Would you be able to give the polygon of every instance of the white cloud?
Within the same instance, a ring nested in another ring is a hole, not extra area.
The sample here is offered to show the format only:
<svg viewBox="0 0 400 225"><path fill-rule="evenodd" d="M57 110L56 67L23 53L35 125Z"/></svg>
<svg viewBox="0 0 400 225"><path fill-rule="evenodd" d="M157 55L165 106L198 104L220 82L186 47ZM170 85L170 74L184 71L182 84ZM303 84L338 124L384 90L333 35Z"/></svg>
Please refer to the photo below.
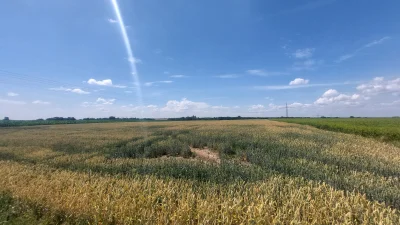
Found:
<svg viewBox="0 0 400 225"><path fill-rule="evenodd" d="M60 87L58 88L49 88L49 90L59 91L63 91L75 93L80 94L90 94L90 92L87 92L82 90L78 88L68 88Z"/></svg>
<svg viewBox="0 0 400 225"><path fill-rule="evenodd" d="M388 36L387 36L377 40L375 40L355 50L353 53L347 54L340 56L336 62L339 63L354 57L356 54L363 50L367 48L369 48L373 46L381 44L386 41L392 38Z"/></svg>
<svg viewBox="0 0 400 225"><path fill-rule="evenodd" d="M132 91L123 91L128 94L133 93Z"/></svg>
<svg viewBox="0 0 400 225"><path fill-rule="evenodd" d="M118 20L117 20L110 18L108 20L109 23L118 23Z"/></svg>
<svg viewBox="0 0 400 225"><path fill-rule="evenodd" d="M286 108L286 104L284 105L278 105L271 103L267 105L269 106L260 105L262 104L254 105L250 106L248 110L249 112L256 113L278 111ZM294 103L288 104L287 107L290 108L302 109L312 107L312 104L306 104L295 102Z"/></svg>
<svg viewBox="0 0 400 225"><path fill-rule="evenodd" d="M235 74L224 74L226 75L221 75L213 76L217 78L227 79L238 78L239 76Z"/></svg>
<svg viewBox="0 0 400 225"><path fill-rule="evenodd" d="M161 111L172 112L176 112L193 111L203 110L206 109L210 107L207 103L203 102L195 102L188 100L185 98L184 97L181 101L171 100L166 103L166 106L161 109Z"/></svg>
<svg viewBox="0 0 400 225"><path fill-rule="evenodd" d="M321 97L314 102L314 104L319 105L325 105L335 103L343 103L349 105L353 103L354 104L356 100L360 100L361 98L362 97L358 94L348 95L344 94L340 94L337 92L336 91L335 95L324 95L327 93L325 92L322 97Z"/></svg>
<svg viewBox="0 0 400 225"><path fill-rule="evenodd" d="M301 108L310 107L313 105L311 104L306 104L295 102L291 104L288 104L288 107L293 108ZM287 106L281 106L278 108L284 108Z"/></svg>
<svg viewBox="0 0 400 225"><path fill-rule="evenodd" d="M263 105L259 104L255 105L251 105L249 109L251 111L253 111L264 110L265 108Z"/></svg>
<svg viewBox="0 0 400 225"><path fill-rule="evenodd" d="M99 97L95 102L83 102L81 105L81 106L86 107L94 107L98 109L103 111L106 110L110 110L106 108L105 107L113 105L116 99L107 99Z"/></svg>
<svg viewBox="0 0 400 225"><path fill-rule="evenodd" d="M273 76L286 75L289 73L283 72L270 72L260 69L250 69L252 70L247 70L246 73L251 75L260 76Z"/></svg>
<svg viewBox="0 0 400 225"><path fill-rule="evenodd" d="M92 78L91 78L86 82L89 84L93 85L108 86L112 86L113 84L112 85L112 80L110 79L100 80L98 81Z"/></svg>
<svg viewBox="0 0 400 225"><path fill-rule="evenodd" d="M111 79L100 80L96 80L96 79L91 78L86 82L89 84L94 85L105 86L119 88L126 88L126 86L122 85L113 85L113 83Z"/></svg>
<svg viewBox="0 0 400 225"><path fill-rule="evenodd" d="M105 105L112 105L114 103L115 99L110 99L98 98L96 101L97 103Z"/></svg>
<svg viewBox="0 0 400 225"><path fill-rule="evenodd" d="M166 71L162 72L167 75L171 73L167 71Z"/></svg>
<svg viewBox="0 0 400 225"><path fill-rule="evenodd" d="M210 108L218 110L229 109L229 107L223 106L213 106Z"/></svg>
<svg viewBox="0 0 400 225"><path fill-rule="evenodd" d="M161 54L162 52L162 50L160 49L155 49L154 52L156 54Z"/></svg>
<svg viewBox="0 0 400 225"><path fill-rule="evenodd" d="M27 103L23 101L17 101L4 99L0 99L0 104L8 104L19 105L23 105Z"/></svg>
<svg viewBox="0 0 400 225"><path fill-rule="evenodd" d="M82 90L78 88L73 88L75 89L66 89L66 91L69 91L73 93L82 94L90 94L90 92L87 92Z"/></svg>
<svg viewBox="0 0 400 225"><path fill-rule="evenodd" d="M114 85L111 87L120 88L126 88L128 86L120 85Z"/></svg>
<svg viewBox="0 0 400 225"><path fill-rule="evenodd" d="M325 98L327 97L331 97L339 95L338 91L337 91L334 89L330 89L326 91L326 92L321 96Z"/></svg>
<svg viewBox="0 0 400 225"><path fill-rule="evenodd" d="M297 58L301 59L306 58L310 58L312 56L315 49L313 48L307 48L303 49L297 49L292 55Z"/></svg>
<svg viewBox="0 0 400 225"><path fill-rule="evenodd" d="M52 103L48 102L39 100L36 100L31 103L33 104L35 104L48 105Z"/></svg>
<svg viewBox="0 0 400 225"><path fill-rule="evenodd" d="M297 78L292 81L290 81L289 85L304 85L309 83L309 80L308 80L301 78Z"/></svg>
<svg viewBox="0 0 400 225"><path fill-rule="evenodd" d="M12 92L9 92L8 91L7 96L12 97L18 96L20 94Z"/></svg>
<svg viewBox="0 0 400 225"><path fill-rule="evenodd" d="M386 81L383 77L376 77L371 81L367 83L362 84L358 86L357 87L357 91L358 90L365 94L369 94L374 95L384 93L400 93L400 78L395 79Z"/></svg>
<svg viewBox="0 0 400 225"><path fill-rule="evenodd" d="M384 77L376 77L372 80L378 82L385 80L384 79Z"/></svg>
<svg viewBox="0 0 400 225"><path fill-rule="evenodd" d="M172 75L169 77L174 78L185 78L189 76L181 75Z"/></svg>
<svg viewBox="0 0 400 225"><path fill-rule="evenodd" d="M135 64L141 64L142 62L142 60L138 58L136 58L130 57L132 58L128 58L128 61Z"/></svg>
<svg viewBox="0 0 400 225"><path fill-rule="evenodd" d="M144 85L148 87L151 86L152 86L158 83L167 83L165 84L173 83L173 81L167 80L163 81L158 81L150 82L146 82Z"/></svg>

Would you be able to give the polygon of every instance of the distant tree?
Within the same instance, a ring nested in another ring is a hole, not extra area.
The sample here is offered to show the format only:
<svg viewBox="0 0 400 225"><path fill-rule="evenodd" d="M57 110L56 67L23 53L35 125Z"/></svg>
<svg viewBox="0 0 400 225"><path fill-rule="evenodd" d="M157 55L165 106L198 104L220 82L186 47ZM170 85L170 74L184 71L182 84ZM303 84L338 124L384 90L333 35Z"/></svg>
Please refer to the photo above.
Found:
<svg viewBox="0 0 400 225"><path fill-rule="evenodd" d="M3 121L4 120L5 121L9 121L10 120L9 117L4 117Z"/></svg>
<svg viewBox="0 0 400 225"><path fill-rule="evenodd" d="M109 119L111 120L115 120L117 118L114 116L110 116Z"/></svg>
<svg viewBox="0 0 400 225"><path fill-rule="evenodd" d="M354 116L350 116L350 118L356 118Z"/></svg>

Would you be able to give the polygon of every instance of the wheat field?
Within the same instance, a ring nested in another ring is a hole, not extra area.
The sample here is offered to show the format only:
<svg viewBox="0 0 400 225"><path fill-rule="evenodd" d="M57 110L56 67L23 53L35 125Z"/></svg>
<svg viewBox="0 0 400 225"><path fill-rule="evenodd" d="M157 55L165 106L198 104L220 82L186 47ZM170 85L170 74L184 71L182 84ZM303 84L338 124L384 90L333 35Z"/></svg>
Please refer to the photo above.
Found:
<svg viewBox="0 0 400 225"><path fill-rule="evenodd" d="M235 121L207 121L81 124L0 128L0 223L23 224L400 224L400 149L394 145L355 135L320 130L309 126L264 120L239 120ZM218 161L199 156L197 152L205 151L218 157Z"/></svg>

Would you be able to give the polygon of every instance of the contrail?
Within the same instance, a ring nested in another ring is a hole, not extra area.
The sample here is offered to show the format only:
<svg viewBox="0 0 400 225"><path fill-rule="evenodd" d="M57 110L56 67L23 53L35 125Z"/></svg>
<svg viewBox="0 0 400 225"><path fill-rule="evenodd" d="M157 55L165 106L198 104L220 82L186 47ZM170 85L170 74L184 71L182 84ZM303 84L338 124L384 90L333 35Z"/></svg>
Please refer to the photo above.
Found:
<svg viewBox="0 0 400 225"><path fill-rule="evenodd" d="M138 98L138 102L141 107L142 103L142 98L141 87L139 77L138 75L134 57L128 35L127 34L122 16L118 5L117 0L111 0L112 5L116 16L117 18L120 29L124 43L126 51L128 56L128 60L130 64L131 72L132 76L133 76L136 93Z"/></svg>

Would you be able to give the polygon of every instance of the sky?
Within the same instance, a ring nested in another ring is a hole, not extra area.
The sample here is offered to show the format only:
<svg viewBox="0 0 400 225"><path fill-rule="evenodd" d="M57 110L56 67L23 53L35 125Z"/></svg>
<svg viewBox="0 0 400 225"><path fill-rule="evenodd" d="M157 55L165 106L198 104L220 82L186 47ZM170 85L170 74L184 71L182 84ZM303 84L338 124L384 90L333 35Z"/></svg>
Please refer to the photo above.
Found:
<svg viewBox="0 0 400 225"><path fill-rule="evenodd" d="M226 116L285 116L285 105L288 105L289 116L369 116L373 117L400 116L400 5L398 0L377 1L333 0L300 0L296 1L266 0L168 0L69 0L61 1L39 0L2 1L0 9L0 119L7 116L11 119L34 119L58 116L82 118L89 117L142 117L163 118L195 115L201 117Z"/></svg>

